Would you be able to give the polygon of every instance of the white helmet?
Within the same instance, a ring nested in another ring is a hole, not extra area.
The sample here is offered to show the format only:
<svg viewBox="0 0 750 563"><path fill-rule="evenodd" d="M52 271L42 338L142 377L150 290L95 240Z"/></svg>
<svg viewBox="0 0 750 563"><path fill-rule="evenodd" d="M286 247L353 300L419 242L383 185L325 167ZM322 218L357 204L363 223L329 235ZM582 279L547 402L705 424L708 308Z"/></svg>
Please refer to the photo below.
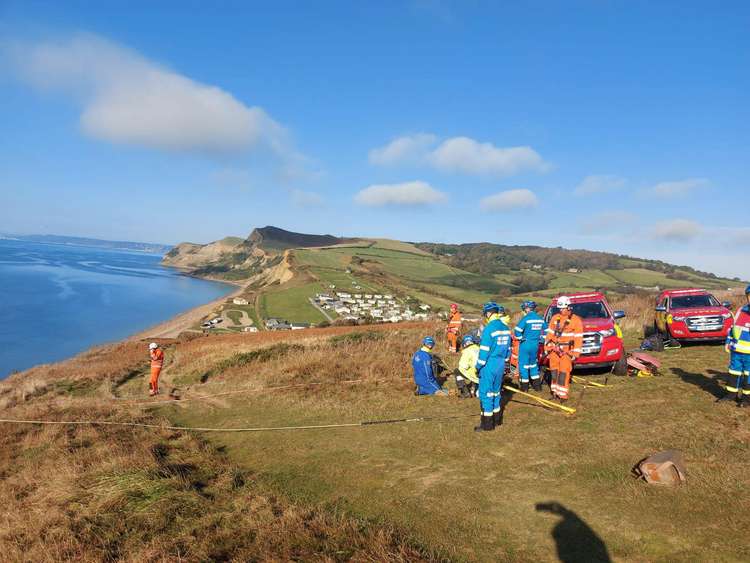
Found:
<svg viewBox="0 0 750 563"><path fill-rule="evenodd" d="M158 344L155 342L153 342L149 344L149 349L152 350L156 349L158 348Z"/></svg>
<svg viewBox="0 0 750 563"><path fill-rule="evenodd" d="M570 297L566 296L561 296L557 298L557 307L560 309L565 309L570 307L571 305L571 301Z"/></svg>

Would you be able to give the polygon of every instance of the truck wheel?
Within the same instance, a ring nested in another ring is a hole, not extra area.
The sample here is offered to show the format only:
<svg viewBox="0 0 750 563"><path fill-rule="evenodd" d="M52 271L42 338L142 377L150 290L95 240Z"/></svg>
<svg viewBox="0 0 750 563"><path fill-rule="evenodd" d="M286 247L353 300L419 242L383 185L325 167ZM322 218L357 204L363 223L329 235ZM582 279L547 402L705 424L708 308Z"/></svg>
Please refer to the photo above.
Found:
<svg viewBox="0 0 750 563"><path fill-rule="evenodd" d="M613 373L618 376L624 376L628 374L628 368L627 361L625 356L623 356L614 364L613 369Z"/></svg>

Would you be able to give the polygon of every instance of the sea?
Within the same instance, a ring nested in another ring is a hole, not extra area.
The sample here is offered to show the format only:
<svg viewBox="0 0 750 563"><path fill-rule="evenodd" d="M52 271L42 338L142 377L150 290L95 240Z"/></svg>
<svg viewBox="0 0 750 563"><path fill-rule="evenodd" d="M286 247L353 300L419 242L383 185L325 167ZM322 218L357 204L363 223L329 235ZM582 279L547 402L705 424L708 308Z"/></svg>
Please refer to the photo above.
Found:
<svg viewBox="0 0 750 563"><path fill-rule="evenodd" d="M0 379L38 364L60 361L96 345L119 340L171 318L180 313L228 294L235 288L231 285L192 278L160 265L161 256L138 252L0 239Z"/></svg>

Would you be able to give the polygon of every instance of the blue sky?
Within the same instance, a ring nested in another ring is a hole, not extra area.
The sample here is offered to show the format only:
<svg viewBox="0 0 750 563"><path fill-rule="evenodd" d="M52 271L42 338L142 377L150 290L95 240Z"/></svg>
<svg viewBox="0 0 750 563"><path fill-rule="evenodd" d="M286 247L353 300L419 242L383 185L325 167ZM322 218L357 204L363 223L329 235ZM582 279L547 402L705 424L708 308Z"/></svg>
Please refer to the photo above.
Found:
<svg viewBox="0 0 750 563"><path fill-rule="evenodd" d="M743 2L532 1L528 2L431 1L222 3L219 10L204 2L79 2L4 1L0 8L0 231L62 234L172 243L185 240L204 242L271 224L297 231L445 242L483 241L597 249L665 259L727 274L750 277L747 170L750 159L750 4Z"/></svg>

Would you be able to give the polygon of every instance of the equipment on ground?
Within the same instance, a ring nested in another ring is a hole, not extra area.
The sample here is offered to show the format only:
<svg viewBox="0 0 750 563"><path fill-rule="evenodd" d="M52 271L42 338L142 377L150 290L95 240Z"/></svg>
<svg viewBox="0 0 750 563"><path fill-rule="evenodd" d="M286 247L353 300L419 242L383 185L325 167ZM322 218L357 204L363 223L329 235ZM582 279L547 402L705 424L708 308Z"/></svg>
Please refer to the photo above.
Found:
<svg viewBox="0 0 750 563"><path fill-rule="evenodd" d="M649 377L658 375L658 371L661 365L661 361L653 356L644 352L636 351L629 353L627 359L628 371L629 375L639 377Z"/></svg>
<svg viewBox="0 0 750 563"><path fill-rule="evenodd" d="M683 456L681 452L676 450L666 450L652 455L639 462L633 470L634 475L645 480L648 484L675 486L686 482L686 470Z"/></svg>

